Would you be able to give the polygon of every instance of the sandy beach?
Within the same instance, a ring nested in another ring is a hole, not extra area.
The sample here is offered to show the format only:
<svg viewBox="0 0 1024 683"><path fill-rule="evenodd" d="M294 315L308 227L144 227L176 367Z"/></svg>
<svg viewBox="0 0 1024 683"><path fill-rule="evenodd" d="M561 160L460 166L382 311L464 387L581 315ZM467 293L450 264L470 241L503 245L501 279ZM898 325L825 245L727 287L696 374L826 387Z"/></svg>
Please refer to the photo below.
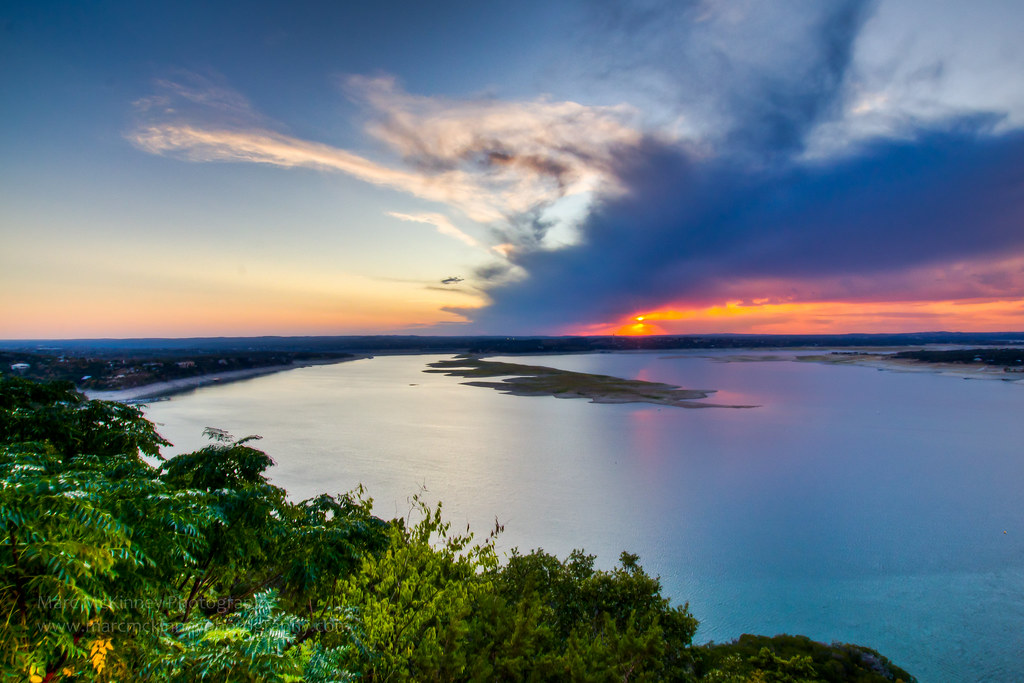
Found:
<svg viewBox="0 0 1024 683"><path fill-rule="evenodd" d="M296 361L290 364L245 369L213 374L207 374L155 383L113 391L88 391L83 392L90 399L121 402L122 403L142 403L154 400L159 400L175 394L186 392L200 387L244 380L297 368L338 363L367 358L368 356L359 355L349 358L310 361Z"/></svg>

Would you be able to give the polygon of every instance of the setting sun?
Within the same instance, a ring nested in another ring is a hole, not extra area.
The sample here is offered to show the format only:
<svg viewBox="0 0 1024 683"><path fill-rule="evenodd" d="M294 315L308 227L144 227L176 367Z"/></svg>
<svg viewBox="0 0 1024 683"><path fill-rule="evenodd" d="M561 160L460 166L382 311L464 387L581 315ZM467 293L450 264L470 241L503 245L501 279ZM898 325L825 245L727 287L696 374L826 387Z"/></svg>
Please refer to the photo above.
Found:
<svg viewBox="0 0 1024 683"><path fill-rule="evenodd" d="M771 302L765 298L747 302L736 300L701 308L668 307L631 316L622 322L587 326L570 330L574 334L611 334L625 336L639 336L665 334L705 334L728 333L771 334L822 334L919 332L952 329L967 331L995 331L1012 329L1018 326L1024 311L1024 300L1017 299L981 301L887 302L850 302L830 301L808 302Z"/></svg>

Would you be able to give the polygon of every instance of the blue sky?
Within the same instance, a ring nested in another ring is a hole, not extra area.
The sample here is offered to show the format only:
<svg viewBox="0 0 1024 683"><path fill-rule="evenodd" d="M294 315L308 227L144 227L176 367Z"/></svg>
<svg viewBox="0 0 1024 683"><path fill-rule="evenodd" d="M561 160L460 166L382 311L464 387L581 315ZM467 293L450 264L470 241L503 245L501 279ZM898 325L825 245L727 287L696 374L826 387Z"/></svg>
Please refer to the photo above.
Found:
<svg viewBox="0 0 1024 683"><path fill-rule="evenodd" d="M1024 78L1024 6L1014 2L645 1L641 2L473 3L208 3L52 2L0 4L0 237L0 338L399 333L736 332L822 332L1024 328Z"/></svg>

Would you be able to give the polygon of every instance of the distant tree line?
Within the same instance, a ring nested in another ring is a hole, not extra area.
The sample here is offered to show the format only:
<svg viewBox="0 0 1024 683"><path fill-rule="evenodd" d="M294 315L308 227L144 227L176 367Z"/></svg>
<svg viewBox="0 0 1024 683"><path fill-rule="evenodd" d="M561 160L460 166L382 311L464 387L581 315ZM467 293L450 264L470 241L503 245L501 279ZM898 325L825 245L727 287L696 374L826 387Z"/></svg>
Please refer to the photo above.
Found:
<svg viewBox="0 0 1024 683"><path fill-rule="evenodd" d="M1024 367L1024 348L973 348L971 349L941 350L917 350L897 352L893 357L897 358L917 360L928 363L964 363L975 364L980 363L1010 367Z"/></svg>
<svg viewBox="0 0 1024 683"><path fill-rule="evenodd" d="M17 354L33 353L52 356L89 357L105 360L143 357L252 356L268 353L325 354L352 353L516 353L730 348L835 347L864 346L919 346L929 344L947 344L989 346L1024 344L1024 331L1012 332L937 332L882 334L797 335L726 334L626 336L607 335L587 336L500 335L472 336L367 335L361 336L183 338L179 339L37 340L0 340L0 350Z"/></svg>
<svg viewBox="0 0 1024 683"><path fill-rule="evenodd" d="M252 351L241 353L155 355L115 355L93 356L60 355L26 352L0 352L0 368L15 372L21 376L42 381L69 381L81 390L114 390L142 386L158 382L242 370L288 365L298 362L351 359L352 354L341 352Z"/></svg>

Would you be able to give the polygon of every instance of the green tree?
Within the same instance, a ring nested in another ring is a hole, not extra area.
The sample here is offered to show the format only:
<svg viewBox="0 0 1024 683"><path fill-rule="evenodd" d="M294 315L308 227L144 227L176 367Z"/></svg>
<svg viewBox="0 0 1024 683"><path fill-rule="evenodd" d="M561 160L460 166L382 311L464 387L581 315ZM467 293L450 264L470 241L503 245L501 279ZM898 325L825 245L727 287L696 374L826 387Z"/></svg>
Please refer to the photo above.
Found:
<svg viewBox="0 0 1024 683"><path fill-rule="evenodd" d="M199 530L207 511L194 507L190 493L173 490L159 479L159 470L145 462L141 455L157 455L157 445L164 443L136 408L86 401L66 385L44 386L16 378L1 377L0 382L0 479L0 521L5 529L0 546L0 611L0 665L13 671L35 672L41 678L107 668L107 655L113 647L121 661L131 660L135 647L114 648L113 643L152 643L162 618L160 597L168 591L167 569L186 563L201 543Z"/></svg>
<svg viewBox="0 0 1024 683"><path fill-rule="evenodd" d="M125 455L135 458L144 455L159 458L159 448L168 444L136 407L112 402L88 400L66 381L43 384L11 376L0 376L0 443L45 443L66 461L84 453L96 456Z"/></svg>
<svg viewBox="0 0 1024 683"><path fill-rule="evenodd" d="M284 491L267 483L263 473L272 462L264 453L214 430L218 444L160 463L159 446L167 444L135 407L86 400L67 385L41 385L19 378L0 377L0 521L3 525L0 548L0 668L44 680L95 673L124 676L169 654L168 645L180 640L178 651L204 641L185 637L205 623L214 633L236 618L233 614L260 592L273 587L288 599L286 617L303 626L290 647L308 659L328 662L319 642L331 631L336 642L337 581L355 566L364 552L383 545L387 525L370 514L369 502L352 496L324 496L297 504L287 502Z"/></svg>
<svg viewBox="0 0 1024 683"><path fill-rule="evenodd" d="M698 623L686 606L674 606L661 593L660 581L644 572L634 554L622 553L618 567L608 571L594 569L595 557L576 550L564 561L538 550L526 555L513 554L495 578L498 593L510 600L537 600L549 610L556 642L568 644L559 655L561 673L577 680L644 680L682 679L690 675L692 667L689 648Z"/></svg>
<svg viewBox="0 0 1024 683"><path fill-rule="evenodd" d="M471 535L450 534L450 523L443 522L440 505L432 509L415 498L415 508L423 517L412 527L400 522L391 526L388 546L381 554L364 556L360 569L341 582L341 596L344 603L353 607L358 615L358 630L363 649L356 668L364 671L370 681L463 680L469 666L467 645L474 602L487 585L479 572L496 566L497 562L492 543L473 545Z"/></svg>
<svg viewBox="0 0 1024 683"><path fill-rule="evenodd" d="M184 680L231 683L284 683L301 680L307 683L340 683L353 680L353 676L344 670L342 662L346 648L326 649L301 642L299 634L309 629L302 619L279 610L275 591L265 591L257 594L241 605L240 609L221 619L200 618L175 630L172 637L165 638L166 656L150 662L145 672L173 681ZM344 631L347 627L347 612L339 611L337 617L331 620L333 630Z"/></svg>
<svg viewBox="0 0 1024 683"><path fill-rule="evenodd" d="M792 683L806 681L877 683L901 681L907 683L914 681L914 677L873 650L859 646L839 643L828 645L813 641L805 636L779 635L772 637L745 634L736 640L728 643L706 645L694 649L695 668L701 679L710 683L785 682Z"/></svg>

